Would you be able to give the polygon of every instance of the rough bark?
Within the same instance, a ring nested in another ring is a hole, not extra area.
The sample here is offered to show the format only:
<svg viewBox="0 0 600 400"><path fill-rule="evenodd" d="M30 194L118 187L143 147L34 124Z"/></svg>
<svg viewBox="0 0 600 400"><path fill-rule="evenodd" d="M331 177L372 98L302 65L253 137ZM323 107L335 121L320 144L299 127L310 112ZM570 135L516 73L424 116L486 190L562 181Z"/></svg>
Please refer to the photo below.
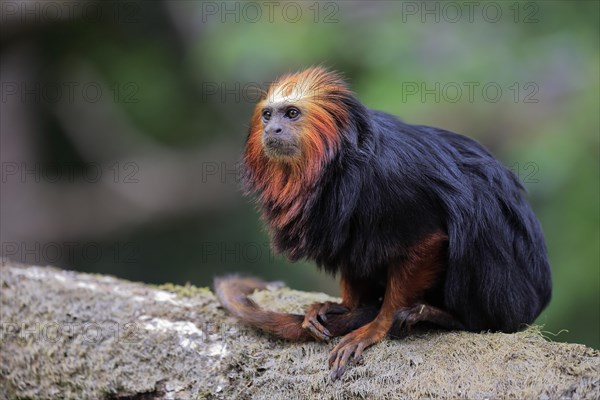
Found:
<svg viewBox="0 0 600 400"><path fill-rule="evenodd" d="M330 343L290 344L271 338L226 316L209 289L190 286L163 285L159 287L125 281L107 276L84 274L51 268L3 263L0 270L1 303L0 346L0 398L146 399L165 398L324 398L466 398L473 399L496 398L598 398L600 394L600 353L583 345L549 342L535 326L518 334L447 332L421 332L401 340L387 340L366 351L361 363L347 371L342 380L333 382L328 378L326 361ZM299 313L309 303L328 299L327 295L294 291L283 288L256 293L255 300L265 307Z"/></svg>

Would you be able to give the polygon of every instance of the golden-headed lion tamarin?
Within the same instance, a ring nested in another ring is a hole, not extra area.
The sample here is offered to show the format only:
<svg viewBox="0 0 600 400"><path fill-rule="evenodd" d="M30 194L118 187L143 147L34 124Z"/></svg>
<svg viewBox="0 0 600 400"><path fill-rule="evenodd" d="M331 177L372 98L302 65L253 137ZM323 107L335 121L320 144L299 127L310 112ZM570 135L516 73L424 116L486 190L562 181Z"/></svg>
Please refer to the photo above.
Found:
<svg viewBox="0 0 600 400"><path fill-rule="evenodd" d="M549 302L551 291L551 276L542 232L538 221L524 198L522 186L514 175L474 140L442 129L407 124L388 114L367 109L353 95L338 74L317 67L284 76L272 84L253 115L243 158L244 183L248 192L256 196L262 216L271 234L273 247L293 260L304 259L314 260L320 267L341 277L342 303L322 303L311 305L304 316L278 313L261 309L246 296L266 284L256 278L224 277L215 279L215 290L223 306L240 319L288 340L325 340L337 336L344 336L331 352L329 362L332 378L343 375L349 361L358 359L365 348L379 341L392 331L425 322L447 328L474 331L489 330L513 332L532 322Z"/></svg>

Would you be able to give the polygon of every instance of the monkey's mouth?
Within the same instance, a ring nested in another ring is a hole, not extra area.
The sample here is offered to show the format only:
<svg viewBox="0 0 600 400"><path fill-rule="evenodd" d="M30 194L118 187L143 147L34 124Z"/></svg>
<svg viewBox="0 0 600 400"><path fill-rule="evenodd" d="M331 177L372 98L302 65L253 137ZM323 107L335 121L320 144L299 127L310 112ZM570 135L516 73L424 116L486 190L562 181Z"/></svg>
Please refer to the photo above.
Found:
<svg viewBox="0 0 600 400"><path fill-rule="evenodd" d="M278 138L268 137L263 140L263 144L266 155L270 158L278 159L285 158L291 158L296 156L300 153L300 149L295 143L285 140Z"/></svg>

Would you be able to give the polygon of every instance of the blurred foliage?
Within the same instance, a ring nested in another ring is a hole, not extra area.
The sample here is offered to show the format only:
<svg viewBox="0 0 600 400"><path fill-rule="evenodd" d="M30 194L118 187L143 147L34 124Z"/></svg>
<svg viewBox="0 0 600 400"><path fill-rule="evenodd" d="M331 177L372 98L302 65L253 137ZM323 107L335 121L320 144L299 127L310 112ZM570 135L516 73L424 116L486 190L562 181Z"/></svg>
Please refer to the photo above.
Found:
<svg viewBox="0 0 600 400"><path fill-rule="evenodd" d="M477 138L525 181L533 207L543 224L554 276L554 301L537 321L552 333L568 330L555 338L600 347L599 120L599 10L597 1L518 2L494 2L503 13L497 22L489 22L482 14L483 1L475 11L471 22L464 11L458 22L451 22L453 14L425 15L408 13L406 4L443 9L445 2L353 2L328 3L296 2L304 14L297 22L286 21L281 10L286 3L279 3L270 22L264 5L258 22L242 14L243 3L208 2L220 10L214 15L204 2L135 3L135 20L92 23L77 19L41 26L2 40L3 53L31 41L42 51L36 72L37 80L66 80L80 68L91 70L107 85L135 84L134 102L115 102L145 139L168 147L175 152L221 143L237 155L241 151L255 97L241 88L265 84L281 74L320 64L342 71L366 106L395 114L409 122L438 126ZM87 262L82 258L65 261L66 267L113 274L137 280L209 285L214 275L237 270L287 282L291 287L339 294L335 280L320 273L309 263L291 264L267 250L268 237L250 200L241 198L235 178L222 181L236 196L233 202L155 220L95 238L108 249L116 243L138 243L134 262ZM37 118L44 118L43 157L55 162L80 158L49 112L42 110ZM407 84L424 84L427 90L438 84L455 83L465 91L457 102L452 95L406 95ZM491 82L503 89L499 101L486 101L481 86ZM477 82L473 100L468 100L466 82ZM102 6L110 13L116 3L108 2ZM217 94L208 91L216 85L223 85ZM239 12L223 13L224 5ZM320 12L315 23L315 6ZM537 102L525 102L528 95Z"/></svg>

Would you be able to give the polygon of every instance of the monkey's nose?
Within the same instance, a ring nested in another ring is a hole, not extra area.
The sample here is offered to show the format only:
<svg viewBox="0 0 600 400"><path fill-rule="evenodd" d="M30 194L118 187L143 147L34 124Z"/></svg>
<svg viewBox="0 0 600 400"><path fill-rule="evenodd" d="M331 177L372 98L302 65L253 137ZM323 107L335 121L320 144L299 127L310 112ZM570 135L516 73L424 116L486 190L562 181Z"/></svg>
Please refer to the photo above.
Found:
<svg viewBox="0 0 600 400"><path fill-rule="evenodd" d="M281 127L276 125L277 126L269 126L265 131L266 134L269 135L276 135L281 133L282 132L282 128Z"/></svg>

